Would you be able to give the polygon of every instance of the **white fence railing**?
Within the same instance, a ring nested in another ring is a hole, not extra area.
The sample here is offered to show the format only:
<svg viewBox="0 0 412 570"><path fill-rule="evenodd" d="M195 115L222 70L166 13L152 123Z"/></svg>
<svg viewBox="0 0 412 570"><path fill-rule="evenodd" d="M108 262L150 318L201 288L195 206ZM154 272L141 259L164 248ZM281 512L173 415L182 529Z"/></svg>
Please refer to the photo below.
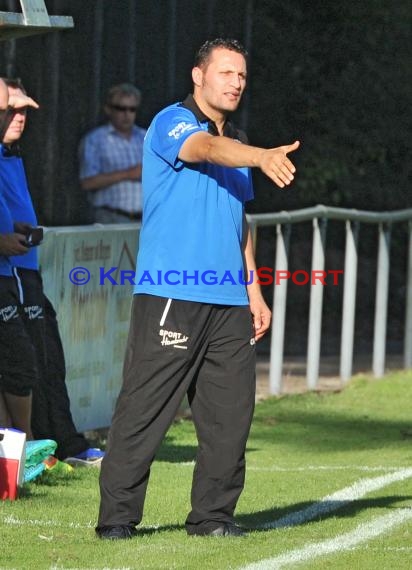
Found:
<svg viewBox="0 0 412 570"><path fill-rule="evenodd" d="M129 325L133 286L126 277L135 270L136 251L139 233L137 224L102 225L51 228L47 230L44 243L40 248L40 259L45 291L55 307L66 358L66 381L71 403L71 409L77 429L81 431L110 426L114 405L121 386L123 359Z"/></svg>
<svg viewBox="0 0 412 570"><path fill-rule="evenodd" d="M74 418L79 431L109 426L115 400L120 388L123 358L129 323L132 287L127 278L128 272L134 271L139 231L139 224L65 227L47 229L45 243L40 247L42 272L46 292L56 307L67 363L67 383ZM384 375L389 278L390 274L390 241L392 224L409 221L409 244L404 345L404 368L412 368L412 209L385 213L366 212L317 206L313 208L279 213L251 215L248 219L256 242L261 227L273 227L276 231L276 250L275 273L289 271L289 243L292 225L301 222L313 221L312 248L312 270L324 271L327 228L327 220L338 220L346 225L346 239L343 284L343 306L341 322L340 375L344 383L352 376L358 259L358 230L360 224L376 224L378 229L378 249L372 372L378 377ZM275 316L272 325L270 359L270 392L277 395L282 392L283 353L286 319L287 279L274 280L273 289L273 309ZM309 318L307 338L307 389L314 389L318 386L324 288L319 280L310 287ZM77 268L81 272L71 273Z"/></svg>
<svg viewBox="0 0 412 570"><path fill-rule="evenodd" d="M288 252L291 224L313 220L312 251L312 271L323 271L325 267L325 253L327 220L337 220L345 223L346 233L343 307L341 325L340 374L342 381L346 381L352 376L355 321L357 275L358 263L358 232L360 224L376 224L378 228L378 249L372 370L376 377L381 377L385 370L387 315L390 268L390 243L392 226L396 223L409 222L409 230L408 269L406 287L406 306L404 348L404 368L412 368L412 209L387 212L374 212L335 208L320 205L315 207L288 212L257 214L248 216L256 248L259 227L271 226L276 228L276 252L275 275L288 270L289 260ZM280 279L278 285L274 280L273 305L275 316L272 327L270 358L270 393L279 395L282 391L282 377L287 291L288 279ZM317 388L319 373L322 321L322 310L324 287L319 279L311 287L307 344L307 389Z"/></svg>

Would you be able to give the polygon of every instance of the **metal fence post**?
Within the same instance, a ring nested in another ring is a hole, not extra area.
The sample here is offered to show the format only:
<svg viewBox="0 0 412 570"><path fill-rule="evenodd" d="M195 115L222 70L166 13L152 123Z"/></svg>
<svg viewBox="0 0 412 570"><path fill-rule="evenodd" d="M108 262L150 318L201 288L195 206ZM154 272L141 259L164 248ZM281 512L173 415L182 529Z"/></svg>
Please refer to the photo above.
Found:
<svg viewBox="0 0 412 570"><path fill-rule="evenodd" d="M277 235L276 250L276 258L273 291L273 316L270 355L270 360L269 389L271 394L280 394L282 390L282 379L283 359L284 341L285 321L288 278L279 279L279 284L277 284L277 277L279 271L287 272L288 268L288 258L289 244L291 228L289 224L283 226L277 223L276 230Z"/></svg>
<svg viewBox="0 0 412 570"><path fill-rule="evenodd" d="M312 276L314 271L324 271L325 261L325 255L326 219L321 219L319 223L316 217L313 221L313 240L312 269L310 283L311 290L310 297L309 327L308 332L307 367L307 385L308 389L315 389L318 383L319 373L320 350L321 336L322 315L323 295L324 285L318 281L312 284Z"/></svg>
<svg viewBox="0 0 412 570"><path fill-rule="evenodd" d="M407 282L406 287L406 311L405 328L404 351L404 368L412 368L412 222L409 222L409 237L408 260Z"/></svg>
<svg viewBox="0 0 412 570"><path fill-rule="evenodd" d="M352 375L353 357L354 335L356 296L357 272L358 256L357 249L359 226L357 222L352 222L347 219L346 224L345 266L344 271L344 287L343 300L342 323L340 361L340 376L343 381L347 381Z"/></svg>
<svg viewBox="0 0 412 570"><path fill-rule="evenodd" d="M379 244L377 270L376 298L375 307L374 341L373 350L373 373L375 377L383 377L385 369L386 339L387 313L388 303L390 245L391 229L390 224L385 224L379 223Z"/></svg>
<svg viewBox="0 0 412 570"><path fill-rule="evenodd" d="M412 368L412 208L388 212L377 212L329 207L320 205L300 210L247 215L253 236L258 228L282 224L277 247L281 249L277 255L276 270L287 269L286 240L285 225L313 221L313 237L312 271L324 271L324 259L326 228L326 220L346 221L346 241L342 321L341 325L340 374L343 382L352 376L356 307L356 296L358 267L358 240L359 224L366 223L379 226L379 248L377 268L375 316L372 369L375 376L383 376L385 368L390 261L390 248L391 224L409 222L408 279L406 285L406 314L404 338L404 366ZM315 389L318 383L322 325L323 286L320 282L312 284L311 279L311 286L307 348L307 389ZM279 393L282 389L282 368L285 308L287 288L279 285L274 290L275 311L271 347L270 392ZM361 291L362 297L370 295L370 291ZM302 281L299 276L294 275L292 281ZM281 265L282 247L284 258Z"/></svg>

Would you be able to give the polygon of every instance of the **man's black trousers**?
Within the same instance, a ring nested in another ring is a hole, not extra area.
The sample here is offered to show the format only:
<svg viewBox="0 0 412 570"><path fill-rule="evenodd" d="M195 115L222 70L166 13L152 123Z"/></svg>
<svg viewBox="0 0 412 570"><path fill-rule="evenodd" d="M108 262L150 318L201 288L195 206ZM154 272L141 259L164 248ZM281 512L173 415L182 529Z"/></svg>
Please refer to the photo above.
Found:
<svg viewBox="0 0 412 570"><path fill-rule="evenodd" d="M187 392L199 443L193 479L191 499L192 509L185 524L189 534L218 526L222 521L231 521L239 497L244 485L245 471L245 449L254 409L255 391L255 354L254 331L249 306L226 306L168 299L146 295L136 295L133 301L131 321L123 374L123 384L117 403L108 439L107 452L102 464L100 480L101 500L98 529L115 525L137 525L142 519L144 502L151 464L167 430L174 419L182 400Z"/></svg>

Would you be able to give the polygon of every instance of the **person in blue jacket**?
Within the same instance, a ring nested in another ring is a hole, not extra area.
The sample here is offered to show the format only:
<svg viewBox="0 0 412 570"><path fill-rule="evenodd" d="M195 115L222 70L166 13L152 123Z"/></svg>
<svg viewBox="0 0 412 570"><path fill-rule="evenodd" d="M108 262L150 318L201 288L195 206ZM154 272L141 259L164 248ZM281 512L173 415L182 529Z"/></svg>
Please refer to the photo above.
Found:
<svg viewBox="0 0 412 570"><path fill-rule="evenodd" d="M10 259L10 255L22 255L29 250L25 244L26 239L24 235L14 232L13 221L0 189L0 358L0 426L5 427L13 427L26 433L27 439L33 439L31 423L32 394L38 383L38 372L34 350L29 336L26 330L20 304L17 286L14 278Z"/></svg>
<svg viewBox="0 0 412 570"><path fill-rule="evenodd" d="M76 430L70 411L70 403L65 382L65 370L64 355L54 309L44 293L38 262L37 251L38 240L34 239L24 255L10 258L19 287L26 328L35 350L39 379L37 387L33 392L32 400L32 432L35 439L54 439L58 444L56 457L75 465L99 465L104 454L100 449L92 448L84 436ZM23 105L11 110L7 128L0 146L0 185L14 223L14 228L28 238L36 235L37 220L28 187L24 166L18 145L26 124L27 106ZM25 94L24 87L19 80L5 79L10 97L22 98Z"/></svg>
<svg viewBox="0 0 412 570"><path fill-rule="evenodd" d="M10 256L16 256L23 255L28 252L25 235L15 232L12 218L0 185L0 425L4 427L13 427L25 432L28 439L32 439L31 422L32 394L33 388L38 384L38 373L34 350L24 325L16 282L12 270ZM15 107L23 105L38 108L37 103L22 93L16 96L9 97L8 89L6 84L0 77L0 136L2 137L7 128L11 110Z"/></svg>

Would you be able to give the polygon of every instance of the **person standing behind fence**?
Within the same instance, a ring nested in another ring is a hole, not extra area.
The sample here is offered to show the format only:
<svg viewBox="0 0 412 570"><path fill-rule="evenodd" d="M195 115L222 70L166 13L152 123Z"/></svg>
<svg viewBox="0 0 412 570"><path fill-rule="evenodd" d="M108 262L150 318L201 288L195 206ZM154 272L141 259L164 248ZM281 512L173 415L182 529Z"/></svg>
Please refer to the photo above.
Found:
<svg viewBox="0 0 412 570"><path fill-rule="evenodd" d="M86 134L79 146L80 176L81 187L86 191L94 212L94 221L100 223L123 223L140 221L142 216L142 194L141 185L143 142L146 131L135 124L136 114L141 102L141 92L134 85L123 83L110 88L107 94L104 111L108 119L107 124L99 127Z"/></svg>

